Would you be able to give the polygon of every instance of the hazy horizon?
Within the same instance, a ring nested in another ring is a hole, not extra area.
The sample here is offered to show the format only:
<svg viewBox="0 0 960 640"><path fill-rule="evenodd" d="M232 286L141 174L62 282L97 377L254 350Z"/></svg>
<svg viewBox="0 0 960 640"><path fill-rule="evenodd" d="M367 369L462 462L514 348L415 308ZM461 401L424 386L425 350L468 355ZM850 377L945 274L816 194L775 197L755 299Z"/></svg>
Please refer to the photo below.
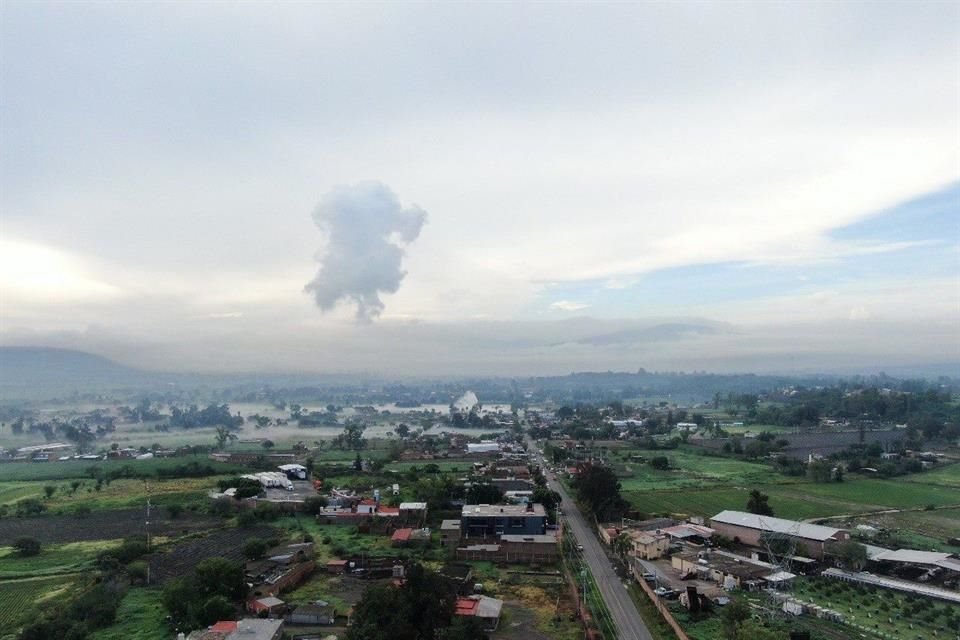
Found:
<svg viewBox="0 0 960 640"><path fill-rule="evenodd" d="M960 10L952 3L505 5L4 3L0 8L0 344L74 348L152 371L374 372L390 375L525 375L614 370L848 372L950 365L960 362Z"/></svg>

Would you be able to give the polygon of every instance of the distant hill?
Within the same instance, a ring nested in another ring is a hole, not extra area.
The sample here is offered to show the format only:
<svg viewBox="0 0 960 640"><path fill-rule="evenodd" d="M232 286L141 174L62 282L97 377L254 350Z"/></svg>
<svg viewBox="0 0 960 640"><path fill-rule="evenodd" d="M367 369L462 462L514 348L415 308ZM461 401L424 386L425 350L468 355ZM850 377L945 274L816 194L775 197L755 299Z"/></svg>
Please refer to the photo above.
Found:
<svg viewBox="0 0 960 640"><path fill-rule="evenodd" d="M96 388L113 387L125 387L145 382L149 376L141 371L121 365L103 357L80 351L43 347L0 347L0 393L30 391L41 394L50 389L88 391Z"/></svg>

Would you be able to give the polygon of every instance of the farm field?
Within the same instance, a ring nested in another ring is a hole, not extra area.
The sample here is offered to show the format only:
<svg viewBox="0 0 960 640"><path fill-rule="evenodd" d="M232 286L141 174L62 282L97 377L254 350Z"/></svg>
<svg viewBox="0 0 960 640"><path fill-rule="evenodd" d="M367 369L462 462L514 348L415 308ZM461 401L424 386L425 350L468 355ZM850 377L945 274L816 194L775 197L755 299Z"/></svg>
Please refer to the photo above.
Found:
<svg viewBox="0 0 960 640"><path fill-rule="evenodd" d="M17 580L0 580L0 640L12 640L21 626L30 620L34 606L39 603L45 602L68 590L75 580L75 576L60 576L33 578Z"/></svg>
<svg viewBox="0 0 960 640"><path fill-rule="evenodd" d="M812 603L832 609L844 616L847 628L853 627L868 637L885 638L934 638L960 626L960 608L946 603L920 598L915 598L888 590L848 584L821 578L807 578L799 580L790 595L804 602Z"/></svg>
<svg viewBox="0 0 960 640"><path fill-rule="evenodd" d="M212 466L223 474L243 470L241 466L213 462L205 455L187 455L173 458L157 458L145 460L128 459L92 461L76 460L40 463L0 463L0 481L51 480L90 479L89 470L93 467L99 468L105 473L128 466L140 473L154 474L160 469L168 469L193 463Z"/></svg>
<svg viewBox="0 0 960 640"><path fill-rule="evenodd" d="M147 557L153 583L163 583L186 574L204 559L212 557L222 557L235 562L243 562L242 547L247 540L253 538L269 539L277 537L278 530L271 526L260 525L247 528L230 528L217 531L206 536L177 543L171 547Z"/></svg>
<svg viewBox="0 0 960 640"><path fill-rule="evenodd" d="M75 515L45 515L34 517L12 517L0 518L0 545L8 545L20 537L32 537L44 544L49 544L116 539L144 533L145 510L140 508L105 511L93 511L82 518ZM161 509L154 509L151 518L150 533L155 536L175 537L212 529L223 524L223 518L186 511L173 520Z"/></svg>

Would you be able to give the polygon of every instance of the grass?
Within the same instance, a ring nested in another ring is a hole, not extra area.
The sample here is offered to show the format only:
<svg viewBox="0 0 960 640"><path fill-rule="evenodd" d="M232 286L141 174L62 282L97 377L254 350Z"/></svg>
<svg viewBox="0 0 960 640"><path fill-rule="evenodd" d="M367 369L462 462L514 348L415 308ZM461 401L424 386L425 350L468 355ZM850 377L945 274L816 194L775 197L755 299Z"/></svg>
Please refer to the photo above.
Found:
<svg viewBox="0 0 960 640"><path fill-rule="evenodd" d="M701 487L705 485L746 484L786 483L796 481L776 473L768 464L743 461L725 457L706 455L702 453L683 449L656 451L637 449L618 450L614 457L621 459L616 467L624 491L643 491L656 489ZM642 455L648 460L656 456L664 456L670 461L671 471L656 471L646 462L629 461L629 455Z"/></svg>
<svg viewBox="0 0 960 640"><path fill-rule="evenodd" d="M12 547L0 547L0 579L27 577L35 577L78 572L89 568L99 552L119 546L122 541L116 540L90 541L44 546L39 555L24 558Z"/></svg>
<svg viewBox="0 0 960 640"><path fill-rule="evenodd" d="M925 484L930 484L939 486L952 487L960 491L960 463L956 463L938 468L918 474L914 474L906 477L905 480L912 483Z"/></svg>
<svg viewBox="0 0 960 640"><path fill-rule="evenodd" d="M154 588L131 588L124 597L118 610L115 625L97 631L90 635L90 640L128 640L132 638L139 640L166 640L174 636L169 629L165 620L167 613L162 603L162 591Z"/></svg>
<svg viewBox="0 0 960 640"><path fill-rule="evenodd" d="M750 489L745 487L727 487L725 488L712 488L694 491L667 491L629 492L625 494L632 504L639 510L649 514L675 514L698 515L709 517L723 510L744 510L748 499ZM770 496L770 504L778 517L803 519L848 513L851 505L839 505L823 500L812 500L804 496L799 490L796 494L777 491L777 486L760 486L759 488Z"/></svg>
<svg viewBox="0 0 960 640"><path fill-rule="evenodd" d="M331 604L340 612L345 612L351 608L355 602L343 599L338 593L342 594L343 577L324 574L322 567L306 582L283 596L284 600L288 602L299 603L313 602L321 599Z"/></svg>
<svg viewBox="0 0 960 640"><path fill-rule="evenodd" d="M631 580L629 590L631 597L654 640L674 640L675 635L672 629L663 618L657 610L656 606L635 582Z"/></svg>
<svg viewBox="0 0 960 640"><path fill-rule="evenodd" d="M851 526L863 523L891 530L897 537L911 542L912 548L931 549L948 552L960 552L960 547L946 545L946 539L955 536L960 529L960 507L951 509L938 509L931 511L925 510L873 515L857 518Z"/></svg>

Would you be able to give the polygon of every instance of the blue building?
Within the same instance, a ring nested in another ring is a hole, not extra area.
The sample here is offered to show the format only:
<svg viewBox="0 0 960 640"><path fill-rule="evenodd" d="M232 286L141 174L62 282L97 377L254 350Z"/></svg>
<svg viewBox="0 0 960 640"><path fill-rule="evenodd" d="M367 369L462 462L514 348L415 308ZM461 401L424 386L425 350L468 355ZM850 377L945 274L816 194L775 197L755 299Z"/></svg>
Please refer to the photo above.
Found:
<svg viewBox="0 0 960 640"><path fill-rule="evenodd" d="M546 531L547 517L544 507L540 504L531 504L513 505L465 505L462 510L460 531L462 539L473 538L497 538L502 535L544 535Z"/></svg>

